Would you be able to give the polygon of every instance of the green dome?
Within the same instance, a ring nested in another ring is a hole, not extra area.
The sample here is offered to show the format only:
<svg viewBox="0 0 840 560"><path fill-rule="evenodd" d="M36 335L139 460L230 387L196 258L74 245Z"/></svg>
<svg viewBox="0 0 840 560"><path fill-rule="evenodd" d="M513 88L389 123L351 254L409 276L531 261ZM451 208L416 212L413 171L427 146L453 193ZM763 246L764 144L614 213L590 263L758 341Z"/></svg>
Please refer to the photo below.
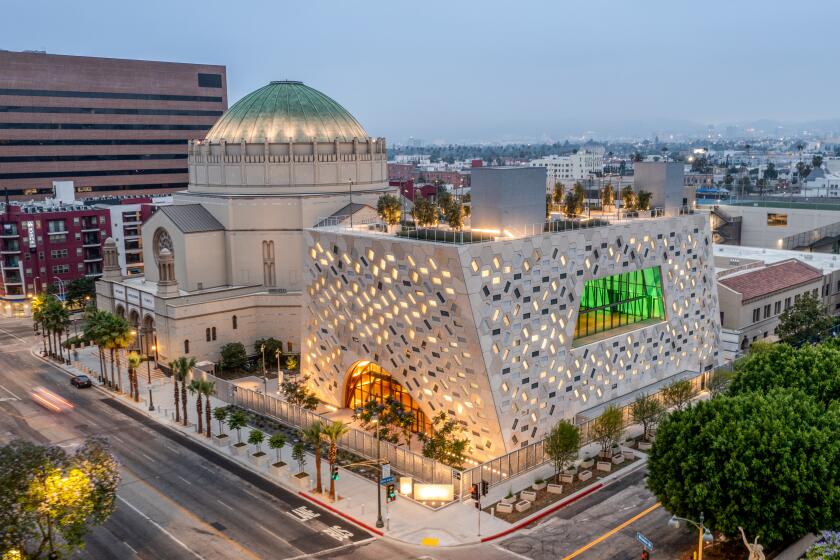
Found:
<svg viewBox="0 0 840 560"><path fill-rule="evenodd" d="M216 143L223 139L229 143L237 143L243 139L247 142L261 143L267 140L271 142L288 142L290 137L296 142L309 142L314 138L320 141L351 141L355 138L367 138L367 133L357 120L337 102L320 92L297 81L272 81L267 85L249 94L231 106L207 134L205 139Z"/></svg>

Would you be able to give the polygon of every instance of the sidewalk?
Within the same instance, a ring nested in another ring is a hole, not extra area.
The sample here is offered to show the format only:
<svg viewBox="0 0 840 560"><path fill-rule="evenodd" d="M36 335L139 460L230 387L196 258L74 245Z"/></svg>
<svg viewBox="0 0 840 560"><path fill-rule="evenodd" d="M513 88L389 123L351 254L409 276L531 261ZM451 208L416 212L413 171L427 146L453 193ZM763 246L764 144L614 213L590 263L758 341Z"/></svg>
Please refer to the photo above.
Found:
<svg viewBox="0 0 840 560"><path fill-rule="evenodd" d="M266 465L262 467L256 466L247 457L233 456L230 446L218 447L209 439L196 433L195 397L188 393L187 415L189 427L175 423L173 387L170 378L153 378L149 385L144 366L138 372L141 401L136 404L125 395L121 395L123 402L132 404L158 421L191 436L209 447L288 489L364 527L372 532L410 544L433 546L453 546L491 540L519 529L586 494L590 493L637 469L623 469L603 479L600 483L586 488L546 508L515 524L508 523L477 509L471 501L455 503L435 512L399 495L394 503L387 504L382 490L382 517L386 527L376 530L377 511L376 488L373 482L344 469L340 469L340 478L336 483L337 500L332 502L328 499L329 477L329 464L322 459L321 475L325 493L318 495L300 488L296 479L290 477L298 471L298 466L291 456L291 440L282 450L280 459L288 463L288 474L280 478L269 471L269 465L276 460L276 451L268 449L266 442L262 447L268 455ZM79 350L79 359L71 366L61 366L70 373L87 373L97 383L99 368L99 358L95 349L89 348ZM310 488L315 486L315 456L307 452L305 470L310 476ZM491 490L487 503L497 501L507 490L499 485ZM211 396L211 407L226 406L225 402ZM155 405L153 414L148 411L149 388ZM216 434L219 426L217 421L211 420L212 433ZM127 374L123 366L121 388L127 381ZM242 441L246 441L249 428L242 428ZM229 434L232 445L237 439L236 432ZM478 521L480 515L481 535L478 534ZM256 450L248 445L248 455ZM538 468L531 475L536 476L541 472Z"/></svg>

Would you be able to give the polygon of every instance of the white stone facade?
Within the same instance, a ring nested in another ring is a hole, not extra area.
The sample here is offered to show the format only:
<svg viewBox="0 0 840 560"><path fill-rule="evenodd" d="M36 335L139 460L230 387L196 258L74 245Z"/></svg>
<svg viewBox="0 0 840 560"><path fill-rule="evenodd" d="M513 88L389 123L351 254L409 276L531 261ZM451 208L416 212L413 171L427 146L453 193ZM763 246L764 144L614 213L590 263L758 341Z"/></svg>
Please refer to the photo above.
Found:
<svg viewBox="0 0 840 560"><path fill-rule="evenodd" d="M344 407L347 378L354 364L364 360L374 360L407 390L429 418L443 409L463 421L471 437L474 458L489 458L541 439L560 418L573 419L579 413L687 371L702 372L717 364L720 327L708 222L700 214L680 217L643 220L594 228L464 245L408 240L382 234L324 228L307 230L306 290L304 294L302 366L310 375L321 399ZM579 298L586 280L656 266L661 267L666 320L633 330L601 333L593 343L572 346Z"/></svg>

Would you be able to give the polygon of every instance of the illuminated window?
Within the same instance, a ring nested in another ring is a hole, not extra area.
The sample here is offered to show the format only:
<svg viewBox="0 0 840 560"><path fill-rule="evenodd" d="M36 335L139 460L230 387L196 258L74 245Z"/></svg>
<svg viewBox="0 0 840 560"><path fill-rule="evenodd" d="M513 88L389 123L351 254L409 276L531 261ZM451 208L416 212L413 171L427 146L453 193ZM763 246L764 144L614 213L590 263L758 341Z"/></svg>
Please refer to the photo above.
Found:
<svg viewBox="0 0 840 560"><path fill-rule="evenodd" d="M636 271L586 281L581 297L578 317L574 335L576 339L637 323L655 321L664 321L665 317L660 267L652 267Z"/></svg>
<svg viewBox="0 0 840 560"><path fill-rule="evenodd" d="M371 400L383 404L390 398L402 404L404 409L412 412L414 416L413 432L431 433L431 426L425 415L406 390L375 362L362 361L354 366L348 379L345 400L345 406L353 410L361 407Z"/></svg>
<svg viewBox="0 0 840 560"><path fill-rule="evenodd" d="M767 226L774 227L782 227L788 225L788 214L772 213L767 213Z"/></svg>

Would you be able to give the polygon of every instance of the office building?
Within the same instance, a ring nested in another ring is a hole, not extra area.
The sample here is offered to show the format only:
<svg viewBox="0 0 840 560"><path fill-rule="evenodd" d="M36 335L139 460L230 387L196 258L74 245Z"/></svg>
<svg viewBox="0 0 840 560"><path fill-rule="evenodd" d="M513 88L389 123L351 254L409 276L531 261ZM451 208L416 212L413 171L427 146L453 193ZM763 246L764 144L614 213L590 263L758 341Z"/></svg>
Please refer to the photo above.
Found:
<svg viewBox="0 0 840 560"><path fill-rule="evenodd" d="M188 179L187 154L189 139L202 139L227 107L226 74L224 66L55 55L35 52L0 52L0 189L7 189L13 197L30 199L48 195L53 180L74 181L79 196L157 194L186 188Z"/></svg>

